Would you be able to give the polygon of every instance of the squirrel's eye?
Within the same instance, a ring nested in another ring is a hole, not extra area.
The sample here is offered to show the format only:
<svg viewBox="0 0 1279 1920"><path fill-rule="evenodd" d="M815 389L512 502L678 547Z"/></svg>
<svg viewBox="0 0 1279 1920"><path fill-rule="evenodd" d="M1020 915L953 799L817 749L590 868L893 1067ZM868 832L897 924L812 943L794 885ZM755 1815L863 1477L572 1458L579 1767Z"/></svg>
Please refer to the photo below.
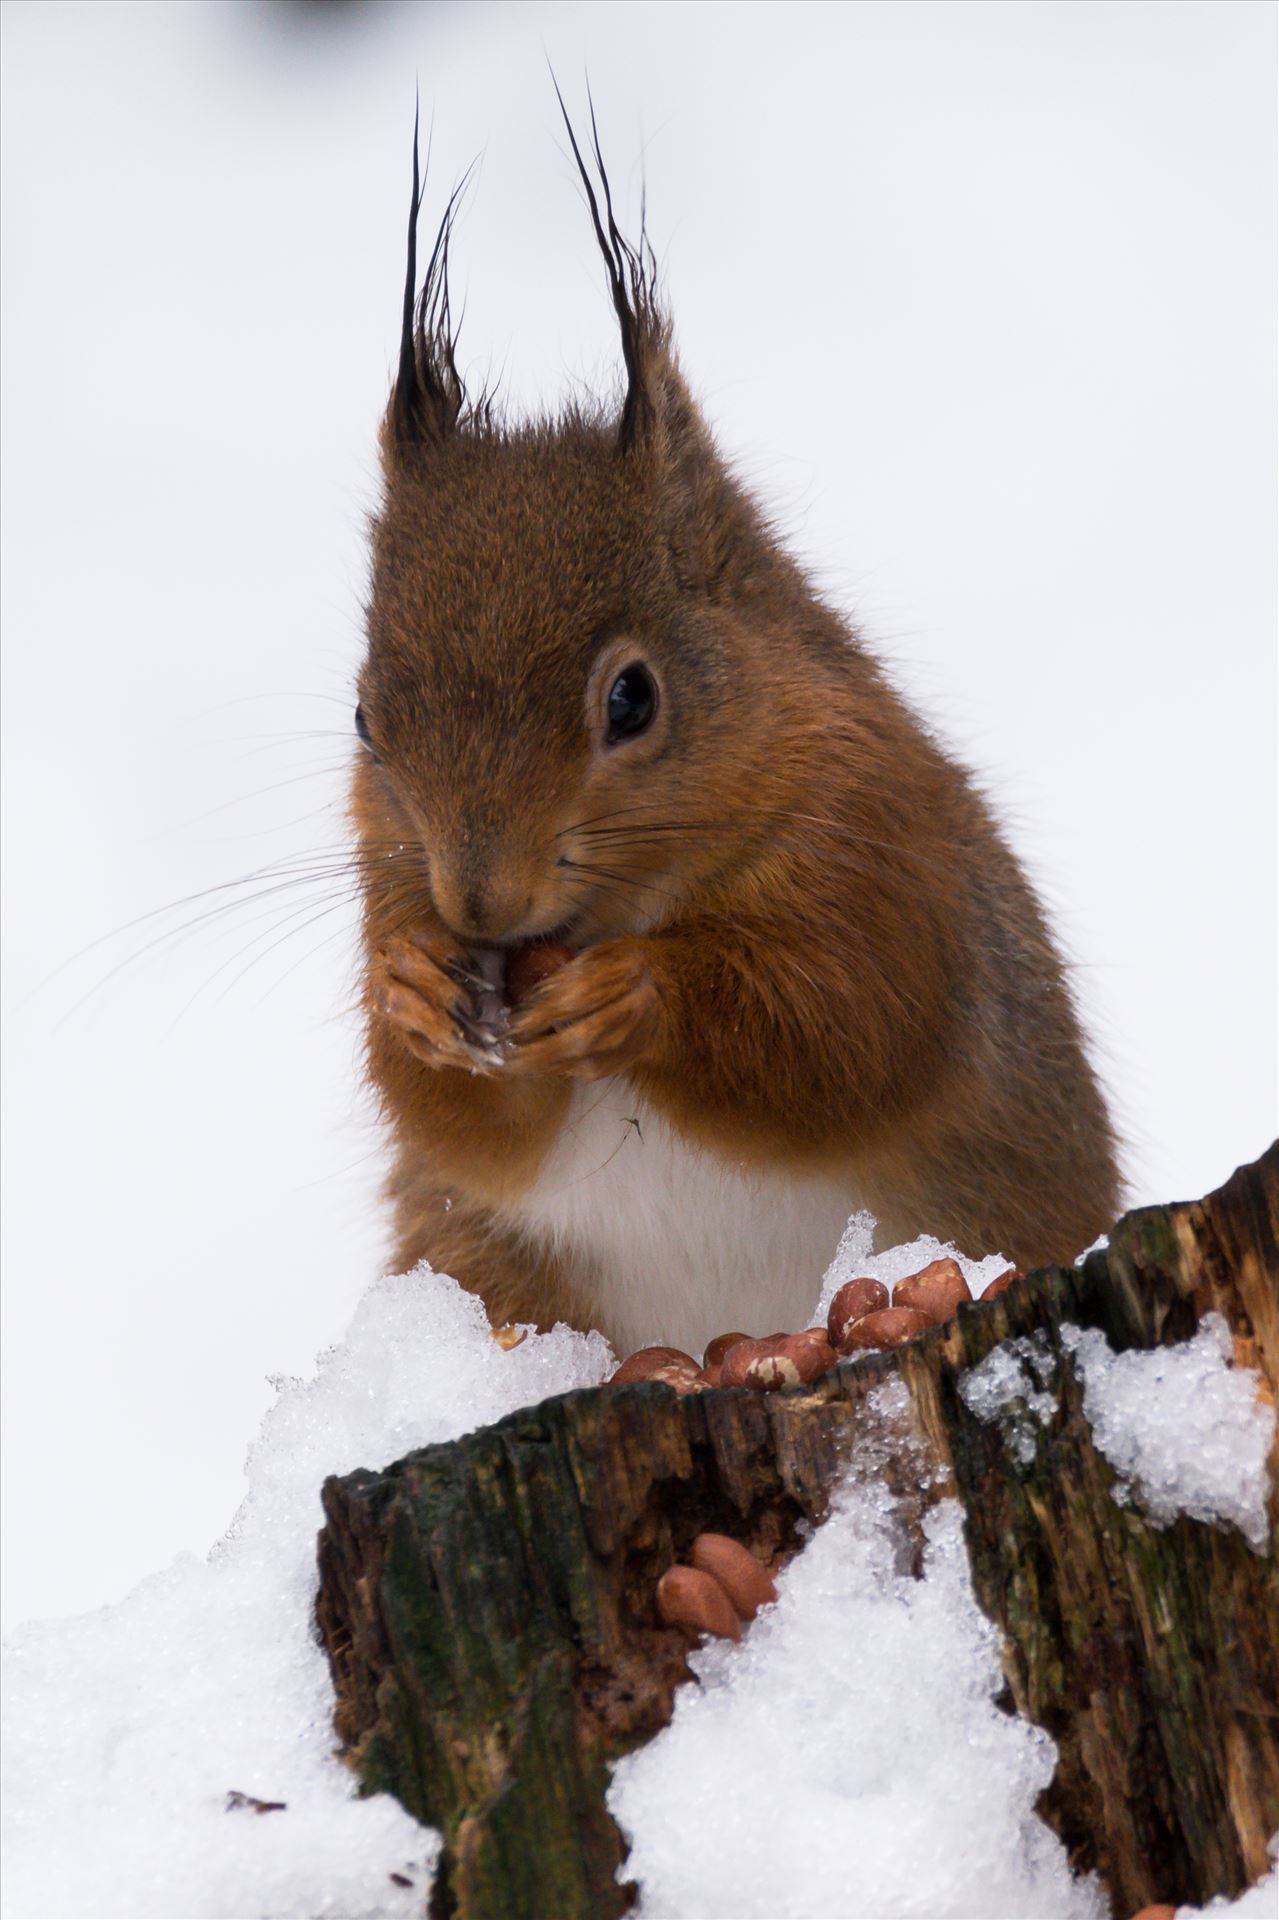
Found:
<svg viewBox="0 0 1279 1920"><path fill-rule="evenodd" d="M617 676L609 692L607 706L607 744L613 745L642 733L651 723L657 708L657 689L651 674L643 664L635 661Z"/></svg>
<svg viewBox="0 0 1279 1920"><path fill-rule="evenodd" d="M362 705L357 705L354 716L355 731L364 745L372 751L373 745L363 710Z"/></svg>

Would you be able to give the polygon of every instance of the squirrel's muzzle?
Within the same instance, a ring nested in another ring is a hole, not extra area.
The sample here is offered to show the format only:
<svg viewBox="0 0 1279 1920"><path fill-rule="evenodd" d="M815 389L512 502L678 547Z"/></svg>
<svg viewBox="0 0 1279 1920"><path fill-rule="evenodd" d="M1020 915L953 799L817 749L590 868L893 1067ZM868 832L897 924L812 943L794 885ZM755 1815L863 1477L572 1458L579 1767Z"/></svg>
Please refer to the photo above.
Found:
<svg viewBox="0 0 1279 1920"><path fill-rule="evenodd" d="M437 912L455 934L464 941L497 943L525 934L535 917L535 889L532 865L475 842L465 842L458 847L430 853L428 862L430 885Z"/></svg>

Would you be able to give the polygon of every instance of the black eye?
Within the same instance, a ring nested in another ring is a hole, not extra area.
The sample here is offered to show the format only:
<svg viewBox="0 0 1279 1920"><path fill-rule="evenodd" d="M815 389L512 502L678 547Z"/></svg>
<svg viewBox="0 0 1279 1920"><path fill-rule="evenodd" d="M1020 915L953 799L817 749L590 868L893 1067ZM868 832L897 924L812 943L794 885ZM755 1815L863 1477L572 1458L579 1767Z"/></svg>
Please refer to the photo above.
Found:
<svg viewBox="0 0 1279 1920"><path fill-rule="evenodd" d="M645 666L637 662L631 664L618 675L609 691L607 707L607 743L613 745L642 733L651 723L657 708L657 689L652 676Z"/></svg>
<svg viewBox="0 0 1279 1920"><path fill-rule="evenodd" d="M354 722L356 733L365 746L373 751L372 742L362 706L357 705L354 716Z"/></svg>

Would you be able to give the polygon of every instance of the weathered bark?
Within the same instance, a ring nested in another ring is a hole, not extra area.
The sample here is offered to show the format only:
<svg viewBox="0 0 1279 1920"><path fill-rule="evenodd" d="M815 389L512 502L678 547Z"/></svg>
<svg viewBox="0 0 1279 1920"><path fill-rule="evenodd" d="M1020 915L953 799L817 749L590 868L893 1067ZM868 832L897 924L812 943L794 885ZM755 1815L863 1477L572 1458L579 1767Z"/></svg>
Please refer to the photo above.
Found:
<svg viewBox="0 0 1279 1920"><path fill-rule="evenodd" d="M1267 1870L1266 1841L1279 1824L1279 1503L1272 1486L1269 1552L1259 1555L1235 1532L1181 1519L1163 1530L1111 1496L1115 1475L1093 1445L1061 1324L1100 1328L1117 1351L1180 1341L1207 1310L1220 1311L1273 1392L1279 1379L1279 1147L1202 1203L1134 1212L1079 1269L1043 1269L896 1353L861 1356L810 1389L768 1396L727 1389L682 1397L654 1383L562 1395L458 1442L325 1484L318 1618L337 1684L337 1728L367 1788L388 1790L446 1836L433 1910L471 1920L616 1915L627 1907L623 1843L603 1804L609 1763L663 1726L686 1669L682 1636L655 1623L655 1582L702 1529L731 1533L771 1560L796 1547L798 1522L823 1518L870 1391L893 1374L907 1386L914 1429L941 1473L925 1490L904 1454L885 1469L910 1508L951 1493L964 1503L974 1591L1002 1632L1011 1704L1053 1733L1061 1759L1042 1808L1081 1869L1099 1869L1121 1910L1236 1892ZM1040 1332L1058 1412L1033 1434L1034 1458L1015 1459L997 1426L976 1419L959 1394L959 1377L1007 1337Z"/></svg>

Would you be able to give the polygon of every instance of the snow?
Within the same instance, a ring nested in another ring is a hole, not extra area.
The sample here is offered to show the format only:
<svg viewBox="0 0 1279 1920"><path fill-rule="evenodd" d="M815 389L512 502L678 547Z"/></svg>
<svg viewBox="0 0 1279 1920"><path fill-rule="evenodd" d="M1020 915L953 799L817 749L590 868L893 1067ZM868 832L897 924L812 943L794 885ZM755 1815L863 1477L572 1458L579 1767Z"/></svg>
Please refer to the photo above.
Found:
<svg viewBox="0 0 1279 1920"><path fill-rule="evenodd" d="M1046 1389L1056 1367L1043 1332L1004 1341L959 1379L959 1391L966 1405L983 1423L999 1423L1005 1442L1019 1467L1028 1467L1034 1460L1036 1449L1035 1425L1045 1425L1057 1410L1057 1396Z"/></svg>
<svg viewBox="0 0 1279 1920"><path fill-rule="evenodd" d="M958 1503L945 1500L927 1516L923 1579L912 1578L903 1561L901 1518L878 1473L882 1455L873 1444L860 1446L853 1473L828 1519L779 1579L779 1598L751 1625L739 1650L718 1642L693 1657L701 1685L680 1691L670 1727L616 1767L608 1803L633 1846L626 1872L641 1881L643 1917L929 1915L934 1920L1053 1914L1057 1920L1099 1920L1108 1910L1097 1883L1072 1879L1063 1846L1034 1813L1035 1797L1052 1778L1057 1750L1048 1734L995 1706L1002 1680L995 1632L972 1598ZM887 1435L905 1405L905 1390L894 1382L874 1395Z"/></svg>
<svg viewBox="0 0 1279 1920"><path fill-rule="evenodd" d="M1117 1496L1135 1495L1154 1524L1166 1525L1181 1513L1201 1521L1237 1526L1254 1549L1263 1552L1269 1540L1267 1463L1275 1432L1275 1408L1258 1398L1259 1375L1245 1366L1234 1366L1231 1334L1223 1316L1207 1313L1193 1337L1180 1345L1115 1354L1099 1330L1062 1327L1062 1343L1072 1355L1083 1384L1084 1408L1098 1448L1121 1476Z"/></svg>
<svg viewBox="0 0 1279 1920"><path fill-rule="evenodd" d="M1221 1314L1206 1314L1192 1338L1179 1345L1115 1354L1100 1330L1063 1325L1060 1343L1072 1357L1083 1386L1084 1410L1098 1448L1120 1475L1113 1491L1116 1500L1138 1499L1149 1518L1161 1527L1183 1513L1202 1521L1236 1526L1258 1552L1268 1545L1269 1456L1275 1432L1275 1408L1258 1397L1259 1376L1253 1369L1235 1365L1230 1330ZM1034 1463L1038 1429L1050 1421L1057 1409L1055 1358L1043 1331L1002 1342L958 1381L961 1398L978 1419L998 1425L1015 1463L1024 1469Z"/></svg>
<svg viewBox="0 0 1279 1920"><path fill-rule="evenodd" d="M340 1916L345 1920L420 1914L437 1841L387 1796L358 1800L352 1776L335 1757L328 1664L310 1632L323 1477L389 1461L418 1446L453 1438L551 1393L600 1382L612 1362L603 1338L559 1329L505 1351L491 1338L481 1304L446 1278L421 1271L377 1282L365 1295L343 1344L323 1358L313 1381L283 1380L248 1460L249 1491L229 1533L205 1562L188 1554L143 1582L121 1603L75 1619L30 1625L13 1636L5 1660L5 1912L15 1916ZM232 1791L287 1805L280 1813L227 1808Z"/></svg>

